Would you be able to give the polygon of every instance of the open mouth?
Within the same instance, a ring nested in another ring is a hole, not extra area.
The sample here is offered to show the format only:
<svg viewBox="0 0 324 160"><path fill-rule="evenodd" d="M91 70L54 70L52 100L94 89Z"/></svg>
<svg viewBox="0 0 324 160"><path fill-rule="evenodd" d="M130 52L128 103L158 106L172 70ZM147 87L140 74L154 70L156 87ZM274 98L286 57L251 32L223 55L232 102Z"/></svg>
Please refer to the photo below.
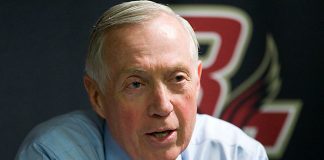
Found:
<svg viewBox="0 0 324 160"><path fill-rule="evenodd" d="M156 132L149 133L147 134L156 138L163 138L167 137L175 131L176 130L164 130L166 131Z"/></svg>

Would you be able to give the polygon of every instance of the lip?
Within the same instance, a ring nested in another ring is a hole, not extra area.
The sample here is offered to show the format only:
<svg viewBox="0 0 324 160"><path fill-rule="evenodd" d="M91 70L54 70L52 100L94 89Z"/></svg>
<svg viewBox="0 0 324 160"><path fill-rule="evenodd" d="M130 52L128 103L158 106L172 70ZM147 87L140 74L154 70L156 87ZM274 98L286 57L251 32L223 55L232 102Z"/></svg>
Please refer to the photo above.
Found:
<svg viewBox="0 0 324 160"><path fill-rule="evenodd" d="M177 129L159 129L154 131L145 133L145 137L146 141L149 145L153 147L162 148L171 146L171 145L176 143L177 135ZM157 137L152 134L155 132L163 132L165 131L169 133L166 136L162 137Z"/></svg>

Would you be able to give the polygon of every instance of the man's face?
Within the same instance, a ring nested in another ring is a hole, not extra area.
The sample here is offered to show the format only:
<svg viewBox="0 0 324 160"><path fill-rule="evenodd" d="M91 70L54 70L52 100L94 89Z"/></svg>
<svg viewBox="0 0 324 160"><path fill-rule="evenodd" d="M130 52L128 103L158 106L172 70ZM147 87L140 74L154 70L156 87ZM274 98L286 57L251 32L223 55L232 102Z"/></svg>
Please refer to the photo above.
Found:
<svg viewBox="0 0 324 160"><path fill-rule="evenodd" d="M133 159L175 159L186 147L190 140L195 123L195 119L197 102L197 95L199 88L201 69L201 63L193 60L191 55L194 49L193 43L188 34L180 23L175 18L162 13L159 17L141 24L126 25L119 27L107 32L107 34L104 45L105 56L104 60L109 68L109 80L107 80L107 87L105 93L99 95L99 102L102 107L98 112L106 119L109 128L113 136L117 141Z"/></svg>

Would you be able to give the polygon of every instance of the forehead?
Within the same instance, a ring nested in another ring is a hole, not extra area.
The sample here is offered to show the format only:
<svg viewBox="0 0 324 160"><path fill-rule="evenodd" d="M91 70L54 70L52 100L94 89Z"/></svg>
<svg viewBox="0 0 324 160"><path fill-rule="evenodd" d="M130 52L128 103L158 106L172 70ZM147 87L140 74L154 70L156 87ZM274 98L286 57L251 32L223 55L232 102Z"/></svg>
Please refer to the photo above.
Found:
<svg viewBox="0 0 324 160"><path fill-rule="evenodd" d="M136 24L128 24L117 26L107 32L105 37L104 46L104 58L109 68L115 70L119 67L123 67L131 65L139 66L140 65L149 64L155 60L158 61L163 59L167 59L169 63L173 63L175 64L185 60L192 56L194 48L188 33L179 21L179 20L172 16L165 14L163 14L151 20Z"/></svg>
<svg viewBox="0 0 324 160"><path fill-rule="evenodd" d="M168 13L161 12L161 13L151 17L149 20L143 20L142 22L134 23L126 23L117 25L110 28L104 33L104 42L106 42L103 47L106 54L110 54L109 49L122 46L123 45L130 44L136 40L140 40L141 36L141 33L146 32L150 32L151 37L158 38L162 39L167 37L170 38L173 36L173 38L178 38L182 41L191 41L190 35L184 26L176 16ZM162 35L164 37L157 37ZM145 38L151 38L146 36ZM133 38L136 37L138 38Z"/></svg>

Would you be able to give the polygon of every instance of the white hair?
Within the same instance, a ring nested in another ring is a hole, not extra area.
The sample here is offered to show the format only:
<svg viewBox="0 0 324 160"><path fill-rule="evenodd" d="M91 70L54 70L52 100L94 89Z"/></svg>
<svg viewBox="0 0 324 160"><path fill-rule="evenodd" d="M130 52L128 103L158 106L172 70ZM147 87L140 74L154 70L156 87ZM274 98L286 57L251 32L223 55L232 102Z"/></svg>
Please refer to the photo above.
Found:
<svg viewBox="0 0 324 160"><path fill-rule="evenodd" d="M103 51L102 47L104 43L104 39L106 31L116 26L126 24L132 24L139 23L150 20L156 17L161 13L166 13L175 17L180 21L189 34L195 46L194 52L192 54L193 59L198 61L198 42L194 32L192 28L188 22L184 19L178 15L171 9L167 6L150 1L133 1L129 2L126 2L116 5L104 12L95 25L92 32L90 36L90 41L88 53L86 58L86 62L85 69L86 74L96 81L101 91L104 91L106 83L109 78L108 69L103 59Z"/></svg>

